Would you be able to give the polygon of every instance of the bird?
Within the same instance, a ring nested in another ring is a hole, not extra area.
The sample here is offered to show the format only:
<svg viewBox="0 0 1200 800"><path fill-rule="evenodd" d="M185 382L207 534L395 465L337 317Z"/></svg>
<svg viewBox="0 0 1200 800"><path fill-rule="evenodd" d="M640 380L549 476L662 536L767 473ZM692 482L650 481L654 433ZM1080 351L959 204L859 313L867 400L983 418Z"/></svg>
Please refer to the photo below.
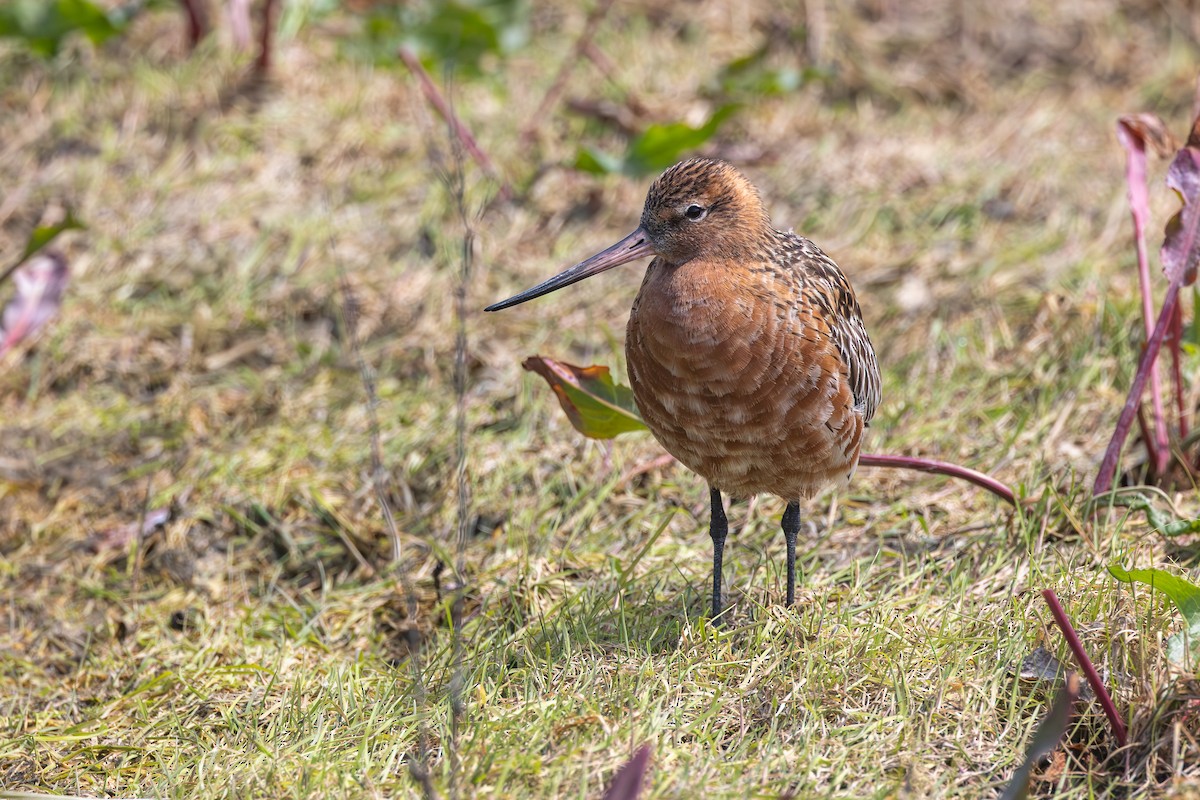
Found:
<svg viewBox="0 0 1200 800"><path fill-rule="evenodd" d="M632 306L626 330L625 350L632 393L645 423L665 450L708 483L711 506L709 533L713 544L711 618L720 620L723 552L728 529L723 496L745 498L762 493L774 494L787 502L780 524L786 540L787 606L795 605L796 547L801 522L800 504L832 484L847 484L856 469L864 434L882 399L879 365L854 289L838 265L810 240L794 232L775 229L757 187L732 164L712 158L690 158L667 168L650 186L637 229L617 243L529 289L484 309L498 312L622 265L652 257Z"/></svg>

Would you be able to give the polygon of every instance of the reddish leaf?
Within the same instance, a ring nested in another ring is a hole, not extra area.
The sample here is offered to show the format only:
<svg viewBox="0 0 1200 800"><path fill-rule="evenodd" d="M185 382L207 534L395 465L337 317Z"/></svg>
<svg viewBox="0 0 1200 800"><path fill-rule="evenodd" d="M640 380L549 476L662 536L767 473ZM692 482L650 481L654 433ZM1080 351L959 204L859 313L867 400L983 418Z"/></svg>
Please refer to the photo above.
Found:
<svg viewBox="0 0 1200 800"><path fill-rule="evenodd" d="M208 29L207 21L199 0L179 0L184 8L188 23L188 35L189 47L194 50L207 33Z"/></svg>
<svg viewBox="0 0 1200 800"><path fill-rule="evenodd" d="M640 795L642 786L652 752L652 747L648 743L642 745L632 757L618 771L610 787L604 796L604 800L636 800Z"/></svg>
<svg viewBox="0 0 1200 800"><path fill-rule="evenodd" d="M1168 185L1179 194L1184 207L1167 223L1165 240L1160 253L1164 271L1171 280L1181 274L1183 286L1195 282L1197 261L1200 256L1200 149L1188 146L1179 151L1169 167L1166 180Z"/></svg>
<svg viewBox="0 0 1200 800"><path fill-rule="evenodd" d="M1179 438L1184 441L1188 441L1190 434L1189 412L1184 394L1184 384L1182 364L1182 345L1184 330L1181 305L1176 304L1174 312L1166 338L1165 343L1171 354L1171 372L1173 384L1175 388L1176 411L1179 429Z"/></svg>
<svg viewBox="0 0 1200 800"><path fill-rule="evenodd" d="M276 0L265 0L262 13L262 29L260 35L260 48L258 57L256 61L256 70L259 76L264 76L269 72L272 59L272 44L276 12L275 14Z"/></svg>
<svg viewBox="0 0 1200 800"><path fill-rule="evenodd" d="M1161 118L1152 113L1140 113L1121 116L1118 120L1118 136L1122 135L1121 129L1140 140L1143 144L1149 146L1158 157L1167 158L1174 154L1178 148L1178 142L1169 131Z"/></svg>
<svg viewBox="0 0 1200 800"><path fill-rule="evenodd" d="M603 366L580 367L541 356L531 356L521 364L527 370L537 373L549 383L572 425L587 437L599 439L609 439L621 433L647 429L637 409L630 388L613 382L608 368Z"/></svg>
<svg viewBox="0 0 1200 800"><path fill-rule="evenodd" d="M13 281L16 287L16 293L4 310L0 322L0 357L11 348L34 333L58 312L67 283L68 271L65 257L54 251L47 251L30 260L13 273Z"/></svg>

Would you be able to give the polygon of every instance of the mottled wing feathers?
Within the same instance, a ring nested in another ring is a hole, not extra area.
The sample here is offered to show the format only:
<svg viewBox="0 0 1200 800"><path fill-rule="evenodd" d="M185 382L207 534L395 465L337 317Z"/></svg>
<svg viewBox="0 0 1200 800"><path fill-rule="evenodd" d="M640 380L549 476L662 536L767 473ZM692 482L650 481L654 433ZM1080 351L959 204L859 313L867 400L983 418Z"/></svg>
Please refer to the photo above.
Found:
<svg viewBox="0 0 1200 800"><path fill-rule="evenodd" d="M839 353L849 381L856 408L861 411L865 423L872 419L881 401L881 380L876 355L862 319L861 310L849 281L833 261L811 241L792 232L777 232L775 249L765 261L787 268L787 279L798 283L795 300L819 309L828 325L828 330Z"/></svg>
<svg viewBox="0 0 1200 800"><path fill-rule="evenodd" d="M861 408L865 423L871 421L881 401L881 380L875 352L867 334L861 317L857 314L844 320L835 330L836 341L843 358L847 360L851 385L857 407Z"/></svg>

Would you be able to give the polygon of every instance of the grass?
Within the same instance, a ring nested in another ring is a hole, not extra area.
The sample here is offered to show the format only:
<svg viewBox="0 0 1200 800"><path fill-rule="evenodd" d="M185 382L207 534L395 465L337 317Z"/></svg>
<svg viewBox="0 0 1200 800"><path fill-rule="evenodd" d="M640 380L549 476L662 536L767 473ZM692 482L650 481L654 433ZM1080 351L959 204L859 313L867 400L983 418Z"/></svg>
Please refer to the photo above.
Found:
<svg viewBox="0 0 1200 800"><path fill-rule="evenodd" d="M996 474L1032 501L1018 513L971 488L916 474L861 470L848 491L804 509L815 530L801 546L804 583L796 609L784 609L778 499L734 506L725 577L733 624L719 632L704 619L709 563L705 486L677 465L622 479L659 453L650 438L625 437L608 450L574 435L548 392L518 366L532 352L623 369L622 326L641 275L622 269L526 308L468 319L466 416L469 493L460 679L464 712L454 736L448 702L457 659L449 625L453 591L435 591L435 568L456 561L454 312L463 226L432 165L451 163L443 131L404 72L340 59L335 42L349 20L341 12L280 43L275 79L255 92L238 91L246 60L211 42L187 58L179 14L155 12L100 50L81 44L48 66L5 44L0 62L0 253L19 253L27 230L69 204L91 227L67 240L73 280L60 320L0 372L0 779L1 790L81 795L245 798L421 796L408 764L424 752L443 795L595 797L642 741L656 747L645 797L981 797L1008 779L1051 699L1048 689L1016 678L1021 659L1039 645L1070 658L1037 593L1056 590L1131 721L1132 749L1117 756L1098 706L1083 707L1063 759L1039 771L1038 796L1195 796L1200 758L1195 679L1167 668L1161 642L1179 623L1168 602L1111 580L1106 563L1171 567L1195 577L1196 545L1159 539L1138 516L1089 516L1086 491L1133 373L1142 328L1115 116L1150 109L1181 132L1189 119L1197 44L1166 4L1021 2L955 17L932 0L899 13L871 4L827 10L819 55L832 78L743 108L709 149L745 164L781 227L795 226L831 252L856 284L881 359L886 394L867 447L952 460ZM532 42L484 79L453 84L454 103L498 165L528 196L517 204L488 203L492 187L469 169L465 197L477 243L467 305L476 310L613 241L633 226L648 181L559 170L583 141L620 153L622 140L590 118L557 109L527 151L518 138L587 12L551 2L532 10ZM676 8L618 4L595 40L619 68L614 85L581 64L566 96L625 103L630 89L656 120L695 119L718 67L780 33L780 12L755 4L752 25L715 3ZM341 274L352 292L363 359L376 371L382 454L417 617L391 571L389 536L371 484L371 423L364 386L342 322ZM164 506L173 517L142 540L113 548L104 538ZM1200 507L1194 487L1174 486L1168 498L1188 517ZM417 629L424 643L416 682L407 633ZM1159 183L1152 196L1159 220L1175 202Z"/></svg>

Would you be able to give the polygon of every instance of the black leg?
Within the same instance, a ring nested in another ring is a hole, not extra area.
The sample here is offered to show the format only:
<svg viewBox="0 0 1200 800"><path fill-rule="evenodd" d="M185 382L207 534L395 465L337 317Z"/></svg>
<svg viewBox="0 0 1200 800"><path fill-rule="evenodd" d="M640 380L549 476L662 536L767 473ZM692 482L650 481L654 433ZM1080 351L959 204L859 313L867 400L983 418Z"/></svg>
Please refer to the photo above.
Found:
<svg viewBox="0 0 1200 800"><path fill-rule="evenodd" d="M781 519L781 524L785 537L787 549L786 557L787 565L787 596L786 603L789 607L793 605L795 600L795 569L796 547L797 538L800 526L800 515L798 502L789 502Z"/></svg>
<svg viewBox="0 0 1200 800"><path fill-rule="evenodd" d="M717 619L721 611L721 590L723 550L728 531L728 525L720 490L710 487L711 506L710 535L713 545L712 619Z"/></svg>

